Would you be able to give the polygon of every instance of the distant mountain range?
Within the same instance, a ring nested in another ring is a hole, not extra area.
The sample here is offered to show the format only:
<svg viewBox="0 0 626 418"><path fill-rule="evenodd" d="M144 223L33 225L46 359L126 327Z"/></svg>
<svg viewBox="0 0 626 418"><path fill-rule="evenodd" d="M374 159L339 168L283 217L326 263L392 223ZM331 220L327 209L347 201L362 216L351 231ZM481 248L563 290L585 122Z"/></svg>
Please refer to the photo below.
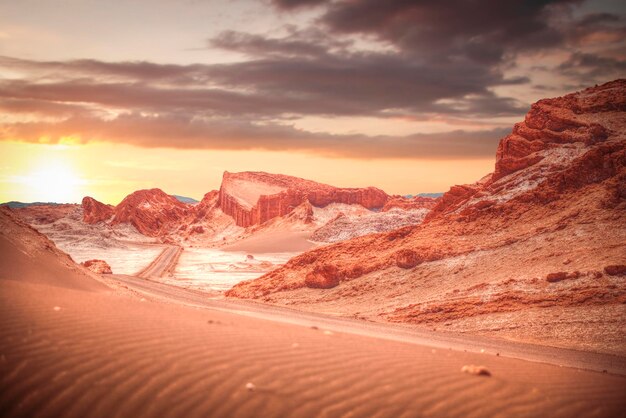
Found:
<svg viewBox="0 0 626 418"><path fill-rule="evenodd" d="M194 204L199 203L199 201L195 199L188 197L176 195L170 195L175 198L179 201L183 203L190 204Z"/></svg>
<svg viewBox="0 0 626 418"><path fill-rule="evenodd" d="M31 206L46 205L58 205L66 203L50 202L28 202L12 201L1 203L0 202L0 206L7 206L11 208L22 208ZM188 197L176 195L170 195L179 201L183 203L190 204L195 204L199 202L198 200Z"/></svg>
<svg viewBox="0 0 626 418"><path fill-rule="evenodd" d="M403 196L410 199L416 196L420 197L437 198L441 197L445 193L419 193L415 195L408 194L410 195L408 195Z"/></svg>
<svg viewBox="0 0 626 418"><path fill-rule="evenodd" d="M31 206L44 205L58 205L61 203L51 202L32 202L28 203L16 201L8 201L10 202L1 203L0 206L7 206L11 208L22 208Z"/></svg>

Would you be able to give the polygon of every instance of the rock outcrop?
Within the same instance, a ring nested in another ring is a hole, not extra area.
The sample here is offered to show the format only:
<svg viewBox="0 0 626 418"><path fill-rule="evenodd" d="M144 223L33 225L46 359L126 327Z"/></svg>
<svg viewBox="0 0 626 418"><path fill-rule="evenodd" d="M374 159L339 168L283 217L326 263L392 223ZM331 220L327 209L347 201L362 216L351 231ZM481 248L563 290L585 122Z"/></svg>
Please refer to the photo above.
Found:
<svg viewBox="0 0 626 418"><path fill-rule="evenodd" d="M286 215L305 202L317 207L324 207L332 203L357 204L369 209L382 208L390 197L381 190L373 187L363 188L339 188L299 178L283 175L258 172L251 172L233 173L225 172L219 194L219 206L223 212L233 217L237 225L244 227L262 224L274 218Z"/></svg>
<svg viewBox="0 0 626 418"><path fill-rule="evenodd" d="M94 273L99 274L112 274L112 270L108 263L104 260L92 259L93 260L88 260L81 263L80 264L85 267Z"/></svg>
<svg viewBox="0 0 626 418"><path fill-rule="evenodd" d="M391 231L406 226L419 224L423 221L429 210L424 208L418 209L402 209L395 207L387 211L373 212L369 214L357 217L351 217L339 212L336 217L314 231L310 238L312 241L329 243L342 241L373 233L377 233Z"/></svg>
<svg viewBox="0 0 626 418"><path fill-rule="evenodd" d="M83 221L88 224L93 224L109 220L113 216L114 212L114 207L100 202L93 198L87 196L83 198L81 206L83 210Z"/></svg>
<svg viewBox="0 0 626 418"><path fill-rule="evenodd" d="M307 274L305 281L306 286L310 288L329 289L339 285L341 278L341 274L335 266L331 265L321 265L316 267L313 271Z"/></svg>
<svg viewBox="0 0 626 418"><path fill-rule="evenodd" d="M161 236L173 229L178 227L181 220L187 217L190 213L190 206L181 202L173 196L169 195L157 188L137 191L129 195L119 204L115 207L112 224L129 223L133 225L138 231L147 236Z"/></svg>

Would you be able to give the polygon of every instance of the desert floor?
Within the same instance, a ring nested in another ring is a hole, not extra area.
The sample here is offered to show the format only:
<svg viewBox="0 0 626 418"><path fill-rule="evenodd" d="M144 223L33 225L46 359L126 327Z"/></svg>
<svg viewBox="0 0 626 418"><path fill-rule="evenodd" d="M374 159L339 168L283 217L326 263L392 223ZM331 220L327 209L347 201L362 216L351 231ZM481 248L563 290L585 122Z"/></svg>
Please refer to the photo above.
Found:
<svg viewBox="0 0 626 418"><path fill-rule="evenodd" d="M437 333L421 333L396 327L301 313L256 304L225 301L219 297L128 276L114 276L105 280L109 287L94 285L81 289L71 283L45 282L0 279L0 410L3 416L295 416L371 416L392 417L439 416L617 416L625 412L626 367L624 358ZM464 365L484 365L491 373L490 378L460 372Z"/></svg>

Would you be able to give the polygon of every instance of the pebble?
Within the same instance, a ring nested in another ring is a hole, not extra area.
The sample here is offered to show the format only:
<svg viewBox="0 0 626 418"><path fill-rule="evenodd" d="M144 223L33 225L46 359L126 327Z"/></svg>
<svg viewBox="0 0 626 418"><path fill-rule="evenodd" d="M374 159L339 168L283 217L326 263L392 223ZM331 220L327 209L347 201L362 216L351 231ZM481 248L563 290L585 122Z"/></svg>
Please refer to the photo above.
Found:
<svg viewBox="0 0 626 418"><path fill-rule="evenodd" d="M53 310L57 312L60 311L61 311L61 307L57 306L53 307Z"/></svg>
<svg viewBox="0 0 626 418"><path fill-rule="evenodd" d="M256 388L256 387L253 383L249 382L245 384L245 386L247 390L251 392L255 390Z"/></svg>
<svg viewBox="0 0 626 418"><path fill-rule="evenodd" d="M488 369L484 366L469 365L465 365L461 368L461 372L480 376L491 376L491 374Z"/></svg>

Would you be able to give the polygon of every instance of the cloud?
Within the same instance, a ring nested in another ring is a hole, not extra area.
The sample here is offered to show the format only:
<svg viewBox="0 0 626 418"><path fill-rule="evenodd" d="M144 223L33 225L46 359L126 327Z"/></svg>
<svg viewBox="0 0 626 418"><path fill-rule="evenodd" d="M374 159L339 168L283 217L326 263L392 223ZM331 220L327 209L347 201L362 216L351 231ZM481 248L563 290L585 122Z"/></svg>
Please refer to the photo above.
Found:
<svg viewBox="0 0 626 418"><path fill-rule="evenodd" d="M393 44L404 52L418 55L431 61L477 62L487 64L501 62L509 54L524 50L549 48L560 44L563 40L563 33L550 20L555 13L562 13L566 7L580 3L576 0L552 0L536 1L514 0L504 2L497 0L474 2L463 0L452 0L444 2L412 0L389 0L385 1L371 0L340 1L328 3L319 21L334 33L371 35ZM279 8L294 8L292 2L274 2Z"/></svg>
<svg viewBox="0 0 626 418"><path fill-rule="evenodd" d="M577 52L570 55L568 59L559 65L558 68L563 74L590 84L599 79L626 74L626 59L621 59L606 57L594 54Z"/></svg>
<svg viewBox="0 0 626 418"><path fill-rule="evenodd" d="M275 0L271 2L287 19L302 9L315 6L305 24L284 26L267 35L226 30L207 40L207 48L236 52L242 60L228 63L166 64L143 61L108 62L95 59L48 61L0 56L0 67L20 76L0 79L0 109L8 115L0 125L0 140L53 141L70 135L88 141L124 142L146 147L295 150L361 158L389 157L398 158L491 157L502 131L488 129L499 125L492 123L479 132L453 131L443 134L419 134L404 136L373 136L362 130L359 135L336 135L321 125L318 132L309 132L292 127L293 120L311 118L375 118L386 124L398 119L428 121L453 120L468 127L478 120L492 120L496 117L522 117L530 104L510 93L533 85L556 89L594 83L621 75L624 70L624 17L609 11L580 12L581 0L501 1L497 0L436 2L417 0ZM520 59L525 53L548 58L540 63L555 82L534 79L532 71L524 72ZM36 115L27 120L22 115Z"/></svg>
<svg viewBox="0 0 626 418"><path fill-rule="evenodd" d="M369 158L492 158L498 139L508 133L511 129L498 129L467 132L461 130L443 133L399 136L337 135L322 133L314 133L297 129L292 126L273 123L257 124L244 120L222 119L203 119L180 116L147 116L136 114L124 114L110 120L85 117L68 119L62 122L46 122L5 124L0 127L0 140L17 139L30 142L57 143L69 135L83 143L111 141L145 147L172 147L184 149L205 149L295 151L314 153L332 157Z"/></svg>
<svg viewBox="0 0 626 418"><path fill-rule="evenodd" d="M158 64L112 63L90 61L71 61L66 64L20 60L18 65L44 75L34 80L0 80L0 100L22 100L61 103L89 103L124 110L154 112L195 112L212 115L247 115L263 118L282 118L294 115L371 116L384 118L406 114L436 112L473 116L522 115L527 105L512 98L496 97L486 86L525 83L526 78L504 79L500 73L485 71L480 67L424 67L385 53L352 54L344 57L334 55L310 60L283 58L256 59L232 64L180 66L166 65L160 70ZM445 99L466 103L463 107L446 105ZM140 74L143 68L148 68L146 77Z"/></svg>
<svg viewBox="0 0 626 418"><path fill-rule="evenodd" d="M317 6L328 2L328 0L272 0L272 3L276 6L281 9L287 10L291 10L299 8L310 7Z"/></svg>

